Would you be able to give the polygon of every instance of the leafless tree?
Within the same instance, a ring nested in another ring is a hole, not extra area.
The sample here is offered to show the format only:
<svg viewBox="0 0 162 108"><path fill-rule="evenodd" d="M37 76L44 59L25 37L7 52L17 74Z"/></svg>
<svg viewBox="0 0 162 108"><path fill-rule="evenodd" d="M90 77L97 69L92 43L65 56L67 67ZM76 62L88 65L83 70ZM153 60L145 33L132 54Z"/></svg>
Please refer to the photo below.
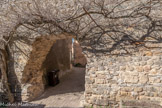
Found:
<svg viewBox="0 0 162 108"><path fill-rule="evenodd" d="M49 35L53 34L57 36L57 34L65 32L75 35L77 39L81 43L90 47L90 49L95 49L96 52L102 50L102 52L111 52L117 48L123 49L125 53L129 53L129 50L127 50L127 46L131 45L137 48L141 46L145 46L145 43L151 40L151 42L162 42L162 14L161 16L162 8L162 0L86 0L24 0L16 0L14 1L10 1L3 3L0 2L1 7L0 10L0 45L1 52L5 51L5 53L9 52L11 48L15 41L19 41L27 44L31 44L34 38L38 36L45 35ZM5 58L7 62L7 58L5 57Z"/></svg>
<svg viewBox="0 0 162 108"><path fill-rule="evenodd" d="M139 41L144 41L148 36L156 40L160 40L161 38L162 17L160 14L162 11L161 5L162 1L158 0L91 0L87 2L83 0L70 1L60 0L62 1L56 0L55 1L49 0L28 0L30 1L20 0L22 1L17 1L6 4L5 8L1 14L1 29L0 31L1 37L7 44L15 39L18 39L25 42L29 42L30 39L40 35L59 34L57 33L65 32L73 34L77 37L78 40L83 41L88 41L92 46L98 44L103 44L105 45L113 42L115 47L119 41L123 44L122 40L128 40L131 44L135 43ZM106 38L108 41L106 42Z"/></svg>

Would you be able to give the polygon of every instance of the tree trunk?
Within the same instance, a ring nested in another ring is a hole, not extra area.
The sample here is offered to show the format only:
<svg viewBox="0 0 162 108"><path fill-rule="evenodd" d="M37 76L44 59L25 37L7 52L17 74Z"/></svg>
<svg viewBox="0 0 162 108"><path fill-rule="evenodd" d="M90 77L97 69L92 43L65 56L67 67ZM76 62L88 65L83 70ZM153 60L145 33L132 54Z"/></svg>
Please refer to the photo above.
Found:
<svg viewBox="0 0 162 108"><path fill-rule="evenodd" d="M0 95L4 95L2 96L1 97L5 96L3 97L5 97L5 99L1 99L1 101L7 100L8 101L12 103L14 100L14 98L10 90L9 84L8 84L7 69L7 59L8 61L7 56L7 52L6 52L4 48L4 50L0 49L0 86L1 84L0 88L0 92L3 94L0 94Z"/></svg>

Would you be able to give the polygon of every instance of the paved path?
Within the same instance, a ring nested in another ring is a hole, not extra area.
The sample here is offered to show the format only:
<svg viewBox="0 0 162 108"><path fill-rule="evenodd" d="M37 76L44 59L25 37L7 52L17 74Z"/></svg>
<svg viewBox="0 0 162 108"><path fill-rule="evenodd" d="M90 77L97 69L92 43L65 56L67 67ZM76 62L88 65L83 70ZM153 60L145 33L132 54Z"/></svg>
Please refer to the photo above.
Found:
<svg viewBox="0 0 162 108"><path fill-rule="evenodd" d="M83 107L82 104L84 90L85 76L85 69L83 68L74 68L73 71L64 76L60 79L60 83L56 86L55 87L51 87L47 88L43 94L39 97L30 103L38 104L42 104L46 106L45 107L77 107Z"/></svg>

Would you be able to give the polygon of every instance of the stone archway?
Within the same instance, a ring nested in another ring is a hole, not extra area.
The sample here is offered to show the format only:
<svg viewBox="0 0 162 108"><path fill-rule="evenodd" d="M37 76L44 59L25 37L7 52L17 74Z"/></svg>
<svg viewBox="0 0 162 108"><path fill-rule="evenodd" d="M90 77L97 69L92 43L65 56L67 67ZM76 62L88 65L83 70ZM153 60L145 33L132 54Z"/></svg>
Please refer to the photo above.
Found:
<svg viewBox="0 0 162 108"><path fill-rule="evenodd" d="M21 93L22 101L28 101L32 100L37 97L41 95L44 91L47 84L47 80L46 80L45 76L47 76L47 72L57 68L57 69L61 69L59 74L59 78L60 77L67 73L64 72L68 72L72 69L72 65L69 57L70 57L70 52L68 48L70 47L71 38L73 38L73 36L65 34L63 34L58 36L44 36L36 38L32 46L32 51L30 55L30 57L25 67L23 72L21 82L22 80L22 91ZM63 48L64 50L65 51L61 53L59 50L55 50L58 48ZM65 46L60 46L60 44L65 44Z"/></svg>

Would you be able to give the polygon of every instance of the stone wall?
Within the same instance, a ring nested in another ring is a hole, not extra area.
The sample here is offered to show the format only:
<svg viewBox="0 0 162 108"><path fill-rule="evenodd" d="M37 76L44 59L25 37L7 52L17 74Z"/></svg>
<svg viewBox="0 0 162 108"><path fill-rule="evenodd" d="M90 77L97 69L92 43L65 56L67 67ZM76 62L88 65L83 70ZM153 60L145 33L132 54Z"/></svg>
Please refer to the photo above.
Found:
<svg viewBox="0 0 162 108"><path fill-rule="evenodd" d="M162 44L161 43L153 46L152 47L156 46L157 48L158 49L150 48L152 49L143 48L137 52L133 52L132 55L116 55L106 54L98 55L90 54L89 52L88 62L86 67L85 86L85 105L88 106L110 106L108 105L118 106L120 101L125 100L139 100L152 101L156 101L157 103L162 105L162 52L161 48Z"/></svg>
<svg viewBox="0 0 162 108"><path fill-rule="evenodd" d="M120 101L125 100L136 100L155 101L162 105L162 75L162 52L161 48L162 46L161 42L156 44L150 44L146 47L141 47L136 51L133 52L132 49L136 48L129 48L127 45L127 50L131 50L131 54L121 54L120 49L115 49L114 52L110 53L101 52L99 55L96 51L86 50L90 47L86 46L86 49L82 43L83 52L87 59L86 71L85 80L85 92L84 94L85 106L107 106L111 105L114 106L118 106ZM68 34L59 37L55 36L53 37L49 36L36 39L32 46L28 47L33 47L29 57L30 58L24 59L22 55L16 52L17 56L14 56L20 59L14 59L16 62L14 69L17 78L21 86L21 97L23 101L31 100L36 97L40 95L44 90L44 85L42 77L46 69L42 67L44 62L50 53L52 47L57 39L64 39L68 37ZM15 70L19 69L20 71Z"/></svg>
<svg viewBox="0 0 162 108"><path fill-rule="evenodd" d="M70 53L68 47L70 47L70 43L71 39L73 36L65 34L62 34L58 36L47 36L37 37L30 46L24 43L19 41L15 41L15 42L12 46L12 57L10 58L9 65L8 78L10 87L15 99L15 101L24 101L31 100L36 97L40 95L44 90L45 85L43 77L46 72L51 68L44 65L47 58L50 59L48 56L50 53L52 48L54 50L55 54L55 59L57 58L58 60L52 60L56 63L50 67L54 66L56 68L55 64L60 66L57 67L60 68L64 69L60 72L61 74L59 75L63 75L66 72L71 68L70 60ZM62 61L61 60L64 54L66 54L66 56L69 56L66 60L68 62L66 67L65 64L62 68L63 59ZM61 45L56 42L59 40L66 40L66 44L67 42L66 46L64 41L63 41L64 45ZM60 55L60 50L65 52L61 54ZM62 62L56 62L60 60Z"/></svg>
<svg viewBox="0 0 162 108"><path fill-rule="evenodd" d="M69 72L65 70L69 70L71 69L70 58L70 53L68 47L70 46L69 43L70 39L71 41L71 36L67 35L59 35L59 37L53 36L46 36L37 38L34 42L32 46L32 51L30 55L30 57L22 73L22 80L21 78L22 84L22 89L21 96L23 101L28 101L33 99L37 97L44 91L46 83L44 77L47 76L47 72L52 70L54 69L58 69L63 71L61 71L61 75L65 72ZM52 62L51 60L52 58ZM53 56L50 56L51 55Z"/></svg>

